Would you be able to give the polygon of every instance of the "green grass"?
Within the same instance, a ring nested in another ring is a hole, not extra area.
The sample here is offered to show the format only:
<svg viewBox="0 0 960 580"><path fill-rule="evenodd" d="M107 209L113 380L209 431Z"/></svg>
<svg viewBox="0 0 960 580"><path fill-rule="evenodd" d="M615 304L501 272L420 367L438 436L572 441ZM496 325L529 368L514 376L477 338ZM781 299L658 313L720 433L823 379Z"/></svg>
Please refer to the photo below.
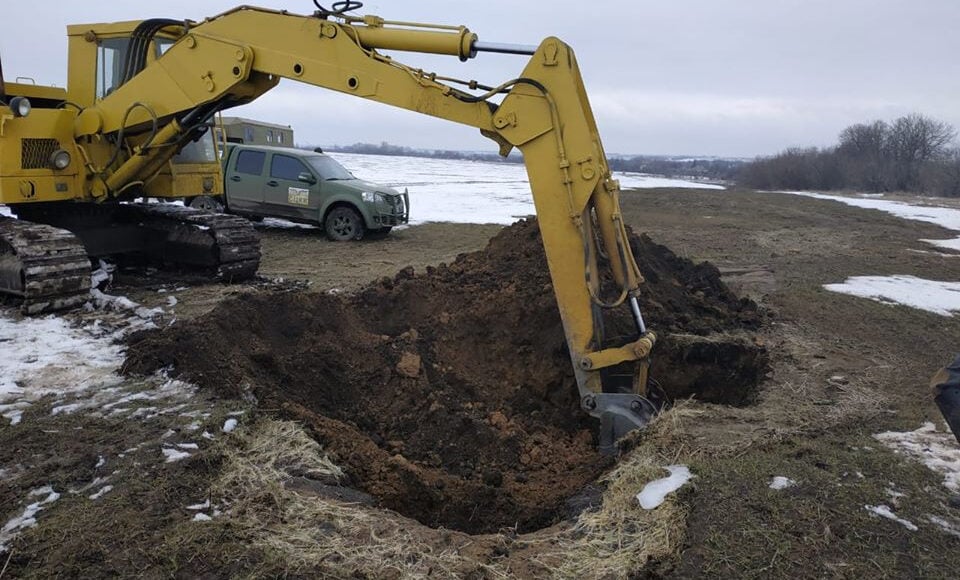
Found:
<svg viewBox="0 0 960 580"><path fill-rule="evenodd" d="M804 439L795 439L752 450L750 454L704 459L694 463L693 469L699 475L688 521L688 544L679 573L687 577L786 578L843 577L847 578L952 578L960 568L960 542L927 521L930 514L953 519L959 514L947 505L948 495L938 475L916 462L902 460L863 432L851 432ZM896 522L874 516L863 507L867 505L889 504L897 515L912 522L921 528L914 532ZM775 474L796 480L798 485L777 492L767 487ZM888 488L904 494L894 506Z"/></svg>

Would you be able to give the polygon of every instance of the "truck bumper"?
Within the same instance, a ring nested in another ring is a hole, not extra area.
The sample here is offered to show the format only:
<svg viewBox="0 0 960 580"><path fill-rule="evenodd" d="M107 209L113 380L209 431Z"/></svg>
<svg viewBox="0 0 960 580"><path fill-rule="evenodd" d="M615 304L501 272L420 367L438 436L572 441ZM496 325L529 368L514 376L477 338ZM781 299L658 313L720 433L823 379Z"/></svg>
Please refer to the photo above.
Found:
<svg viewBox="0 0 960 580"><path fill-rule="evenodd" d="M391 207L389 210L379 207L371 212L371 216L375 224L381 227L391 227L399 225L407 224L409 220L409 194L405 190L404 193L399 195L391 196Z"/></svg>

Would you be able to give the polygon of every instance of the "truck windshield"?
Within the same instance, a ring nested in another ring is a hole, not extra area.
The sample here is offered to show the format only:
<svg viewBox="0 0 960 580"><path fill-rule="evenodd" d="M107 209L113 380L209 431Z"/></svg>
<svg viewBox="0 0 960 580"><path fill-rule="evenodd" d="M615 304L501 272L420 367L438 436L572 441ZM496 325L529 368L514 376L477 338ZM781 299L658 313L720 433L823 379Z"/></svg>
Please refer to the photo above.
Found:
<svg viewBox="0 0 960 580"><path fill-rule="evenodd" d="M306 159L322 180L330 181L331 180L348 180L357 179L349 171L333 159L327 156L311 156Z"/></svg>

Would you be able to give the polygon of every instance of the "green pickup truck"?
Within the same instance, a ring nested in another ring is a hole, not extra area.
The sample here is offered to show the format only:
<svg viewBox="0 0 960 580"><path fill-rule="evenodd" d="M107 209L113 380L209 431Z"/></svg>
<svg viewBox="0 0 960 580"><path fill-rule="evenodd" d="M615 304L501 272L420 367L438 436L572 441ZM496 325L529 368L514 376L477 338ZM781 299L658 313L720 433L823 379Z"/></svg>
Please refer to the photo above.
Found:
<svg viewBox="0 0 960 580"><path fill-rule="evenodd" d="M358 179L334 159L324 154L300 149L255 145L228 144L222 159L223 168L226 211L256 220L265 217L276 217L295 222L319 225L330 239L337 241L358 240L367 235L385 235L395 226L408 223L409 197L406 191L402 194L391 188Z"/></svg>

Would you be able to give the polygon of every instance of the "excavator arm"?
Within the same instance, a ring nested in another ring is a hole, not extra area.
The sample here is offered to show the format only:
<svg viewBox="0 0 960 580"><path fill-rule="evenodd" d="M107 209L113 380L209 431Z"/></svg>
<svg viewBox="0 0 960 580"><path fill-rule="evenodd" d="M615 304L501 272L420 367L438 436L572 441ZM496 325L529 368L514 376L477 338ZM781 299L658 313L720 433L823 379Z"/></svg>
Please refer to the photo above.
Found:
<svg viewBox="0 0 960 580"><path fill-rule="evenodd" d="M629 246L619 203L619 184L611 175L573 50L557 38L547 38L535 48L484 44L466 28L387 22L375 16L358 17L339 12L321 11L309 17L244 6L199 23L159 24L153 28L180 35L174 44L154 63L140 67L133 61L130 78L106 97L81 112L74 125L77 141L105 134L126 135L131 155L109 167L96 195L106 198L156 173L215 112L253 100L287 78L475 127L497 143L504 156L515 146L523 153L552 280L584 411L601 419L601 447L612 451L614 442L629 430L643 426L657 410L647 395L647 368L656 336L645 327L637 299L642 277ZM494 87L446 78L401 64L378 50L449 54L464 60L483 50L529 54L530 59L519 76ZM611 308L630 308L637 328L633 340L614 345L603 334L602 311ZM610 368L633 365L632 386L604 384ZM606 270L617 291L602 283ZM474 92L453 87L457 81Z"/></svg>

